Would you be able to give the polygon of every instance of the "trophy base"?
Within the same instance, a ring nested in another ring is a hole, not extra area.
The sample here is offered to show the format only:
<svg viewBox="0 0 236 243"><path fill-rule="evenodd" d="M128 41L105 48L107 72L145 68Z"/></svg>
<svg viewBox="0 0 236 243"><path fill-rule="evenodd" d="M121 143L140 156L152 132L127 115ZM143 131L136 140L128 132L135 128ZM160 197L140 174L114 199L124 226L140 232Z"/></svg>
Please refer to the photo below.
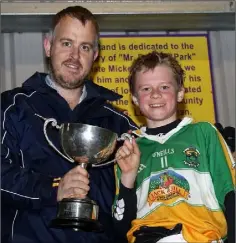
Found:
<svg viewBox="0 0 236 243"><path fill-rule="evenodd" d="M99 223L99 221L90 219L80 219L82 218L76 219L63 219L57 218L53 220L52 219L50 226L50 227L57 228L71 228L75 230L76 231L95 232L101 232L103 231L103 227L102 224Z"/></svg>

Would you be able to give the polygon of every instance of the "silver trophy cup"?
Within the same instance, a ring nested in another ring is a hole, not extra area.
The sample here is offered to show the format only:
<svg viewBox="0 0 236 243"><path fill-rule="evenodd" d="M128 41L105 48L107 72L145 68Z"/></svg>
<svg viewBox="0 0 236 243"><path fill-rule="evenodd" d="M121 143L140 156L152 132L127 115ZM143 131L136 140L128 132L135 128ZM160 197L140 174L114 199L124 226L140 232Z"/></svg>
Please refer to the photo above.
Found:
<svg viewBox="0 0 236 243"><path fill-rule="evenodd" d="M75 123L64 123L59 126L54 118L45 119L44 126L44 134L49 144L63 157L71 163L77 163L82 167L86 169L88 165L95 167L106 165L115 161L115 159L106 163L104 163L114 151L117 140L125 140L126 138L131 139L131 135L124 133L119 139L117 134L109 130L99 127L85 124ZM57 217L51 223L51 227L61 228L65 227L72 228L75 230L90 231L98 232L104 230L98 220L99 206L92 200L87 197L85 199L81 199L74 197L76 198L65 198L58 203ZM60 142L64 153L56 148L47 135L47 128L50 123L54 127L58 129L60 134Z"/></svg>

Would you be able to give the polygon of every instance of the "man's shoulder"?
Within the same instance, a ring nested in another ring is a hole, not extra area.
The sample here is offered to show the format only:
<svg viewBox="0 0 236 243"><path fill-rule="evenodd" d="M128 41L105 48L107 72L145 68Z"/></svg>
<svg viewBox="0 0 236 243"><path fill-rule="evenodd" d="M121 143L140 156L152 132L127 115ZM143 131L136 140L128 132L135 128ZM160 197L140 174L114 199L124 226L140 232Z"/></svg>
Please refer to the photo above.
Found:
<svg viewBox="0 0 236 243"><path fill-rule="evenodd" d="M115 101L123 97L123 96L115 92L114 91L102 86L95 83L91 80L86 80L85 83L86 88L90 95L95 96L99 96L101 99L101 96L104 100L108 100L110 102Z"/></svg>
<svg viewBox="0 0 236 243"><path fill-rule="evenodd" d="M132 119L124 113L124 111L114 106L109 102L107 102L104 106L103 104L103 109L105 109L109 114L115 118L114 121L122 124L122 123L126 124L133 130L139 129L138 128L138 127Z"/></svg>
<svg viewBox="0 0 236 243"><path fill-rule="evenodd" d="M128 117L124 114L123 114L122 110L121 110L113 105L109 102L107 101L102 107L102 109L112 116L118 117L116 118L119 119L127 119Z"/></svg>
<svg viewBox="0 0 236 243"><path fill-rule="evenodd" d="M13 89L5 91L2 93L1 94L1 105L2 109L7 109L5 108L12 104L15 104L16 102L17 97L22 97L22 98L31 96L35 91L33 90L27 89L23 87L18 87Z"/></svg>
<svg viewBox="0 0 236 243"><path fill-rule="evenodd" d="M16 99L20 97L22 99L29 97L34 94L37 88L37 84L38 86L46 76L46 74L37 72L24 81L21 87L16 87L10 90L7 90L1 93L1 102L2 110L10 105L16 103ZM39 84L36 83L38 82Z"/></svg>
<svg viewBox="0 0 236 243"><path fill-rule="evenodd" d="M14 100L17 95L17 94L24 93L25 93L24 89L21 87L17 87L10 90L7 90L2 93L1 94L1 107L4 108L4 106L8 106L10 103L14 102Z"/></svg>
<svg viewBox="0 0 236 243"><path fill-rule="evenodd" d="M113 112L117 113L122 114L122 110L117 107L114 106L111 102L107 101L104 105L103 107L108 110L112 112Z"/></svg>

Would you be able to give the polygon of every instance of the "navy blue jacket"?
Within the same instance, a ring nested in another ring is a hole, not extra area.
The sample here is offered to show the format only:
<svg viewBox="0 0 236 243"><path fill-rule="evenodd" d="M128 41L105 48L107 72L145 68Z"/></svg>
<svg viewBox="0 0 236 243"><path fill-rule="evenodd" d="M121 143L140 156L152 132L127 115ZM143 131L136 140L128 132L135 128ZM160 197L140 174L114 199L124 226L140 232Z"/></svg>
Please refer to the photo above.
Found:
<svg viewBox="0 0 236 243"><path fill-rule="evenodd" d="M56 200L57 188L52 186L53 179L62 176L75 166L67 161L51 148L46 141L43 131L44 120L34 114L37 114L45 118L55 118L59 124L66 122L76 123L77 122L100 126L112 130L119 135L131 129L136 129L134 123L124 115L113 108L107 101L118 100L121 96L90 81L85 82L87 94L86 98L72 111L64 99L53 89L45 83L46 74L36 73L25 82L22 87L5 92L1 94L2 122L2 152L1 175L1 204L2 242L27 243L99 243L114 242L111 215L111 209L115 192L113 165L90 169L90 186L89 197L97 202L99 206L99 219L106 229L104 233L76 232L71 229L55 229L49 227L50 221L56 217L57 204ZM48 133L53 143L60 149L58 130L49 126Z"/></svg>

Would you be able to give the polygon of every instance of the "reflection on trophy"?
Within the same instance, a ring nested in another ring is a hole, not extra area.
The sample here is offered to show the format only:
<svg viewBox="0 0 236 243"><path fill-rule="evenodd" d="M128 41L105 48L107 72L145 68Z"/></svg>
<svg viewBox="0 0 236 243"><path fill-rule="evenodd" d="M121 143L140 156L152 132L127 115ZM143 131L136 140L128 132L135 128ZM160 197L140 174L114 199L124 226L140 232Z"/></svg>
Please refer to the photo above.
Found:
<svg viewBox="0 0 236 243"><path fill-rule="evenodd" d="M131 135L124 133L119 139L117 134L107 129L91 125L76 123L64 123L59 126L54 118L50 118L44 121L44 134L48 142L59 154L70 162L80 164L80 166L86 169L88 164L95 167L106 165L115 161L115 159L104 164L103 164L114 151L117 140L125 140L126 138L131 139ZM73 198L65 198L58 203L57 217L52 222L52 227L67 227L75 229L73 230L94 231L102 231L102 226L98 220L98 216L99 208L96 202L86 197L85 199ZM53 126L59 129L61 146L63 150L64 154L56 148L47 135L47 127L50 122Z"/></svg>

